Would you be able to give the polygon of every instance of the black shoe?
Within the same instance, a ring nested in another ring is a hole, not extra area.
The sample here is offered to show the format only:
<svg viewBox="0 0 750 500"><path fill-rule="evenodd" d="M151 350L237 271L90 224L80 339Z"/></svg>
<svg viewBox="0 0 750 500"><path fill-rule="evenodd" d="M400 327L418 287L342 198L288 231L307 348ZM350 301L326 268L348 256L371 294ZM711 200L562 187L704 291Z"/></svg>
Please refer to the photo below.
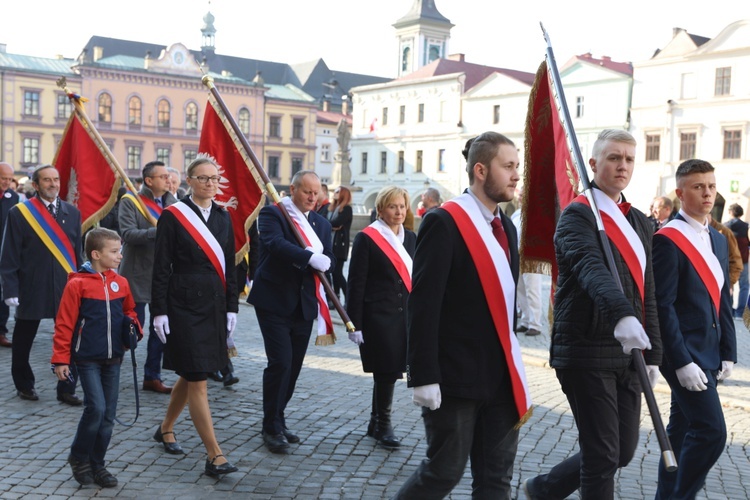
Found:
<svg viewBox="0 0 750 500"><path fill-rule="evenodd" d="M274 435L262 432L263 441L268 450L274 453L286 453L289 447L289 443L283 433L278 434Z"/></svg>
<svg viewBox="0 0 750 500"><path fill-rule="evenodd" d="M92 471L90 462L88 460L82 461L77 460L71 455L68 456L68 463L70 464L74 478L80 485L91 485L94 481L94 476Z"/></svg>
<svg viewBox="0 0 750 500"><path fill-rule="evenodd" d="M108 471L104 468L98 470L93 473L93 479L96 484L104 488L111 488L117 486L118 482L115 476Z"/></svg>
<svg viewBox="0 0 750 500"><path fill-rule="evenodd" d="M232 372L229 372L228 374L223 377L223 386L228 387L235 384L239 382L239 378L235 376Z"/></svg>
<svg viewBox="0 0 750 500"><path fill-rule="evenodd" d="M32 389L26 390L17 390L17 394L21 399L31 401L38 401L39 398L37 394L33 388Z"/></svg>
<svg viewBox="0 0 750 500"><path fill-rule="evenodd" d="M71 406L79 406L83 404L83 401L79 397L74 394L66 393L59 393L57 396L57 400Z"/></svg>
<svg viewBox="0 0 750 500"><path fill-rule="evenodd" d="M536 336L541 335L541 331L533 328L529 328L525 333L526 336Z"/></svg>
<svg viewBox="0 0 750 500"><path fill-rule="evenodd" d="M174 432L171 431L167 432L161 432L161 423L157 428L153 437L158 443L162 443L165 451L169 454L178 455L185 453L181 446L176 442L169 443L164 441L163 436L167 434L172 434L174 437Z"/></svg>
<svg viewBox="0 0 750 500"><path fill-rule="evenodd" d="M220 372L218 371L214 372L208 373L208 377L217 382L222 382L224 378Z"/></svg>
<svg viewBox="0 0 750 500"><path fill-rule="evenodd" d="M226 474L238 471L238 468L230 463L228 461L222 464L218 465L213 464L218 457L222 457L225 455L219 454L209 461L208 459L206 460L205 471L206 475L217 477Z"/></svg>
<svg viewBox="0 0 750 500"><path fill-rule="evenodd" d="M534 500L540 497L537 497L536 493L533 489L533 480L536 478L529 478L522 483L522 490L528 500Z"/></svg>
<svg viewBox="0 0 750 500"><path fill-rule="evenodd" d="M299 443L300 442L300 438L296 435L287 429L285 428L282 432L288 443L293 444Z"/></svg>
<svg viewBox="0 0 750 500"><path fill-rule="evenodd" d="M520 326L515 329L516 334L517 333L524 333L528 331L528 327L524 326Z"/></svg>

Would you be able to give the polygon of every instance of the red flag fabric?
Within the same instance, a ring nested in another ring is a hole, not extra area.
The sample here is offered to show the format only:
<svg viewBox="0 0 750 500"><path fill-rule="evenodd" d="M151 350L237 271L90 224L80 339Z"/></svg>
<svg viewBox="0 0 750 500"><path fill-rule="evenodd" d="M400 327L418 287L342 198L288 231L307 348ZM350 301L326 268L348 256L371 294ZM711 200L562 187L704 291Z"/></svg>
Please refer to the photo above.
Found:
<svg viewBox="0 0 750 500"><path fill-rule="evenodd" d="M115 182L117 177L106 155L99 146L94 135L81 120L75 111L68 121L53 162L60 175L60 198L67 201L77 207L81 213L82 231L86 231L106 215L111 209L116 201L117 193L120 184Z"/></svg>
<svg viewBox="0 0 750 500"><path fill-rule="evenodd" d="M529 272L551 274L555 284L557 273L553 240L557 221L561 212L577 195L578 175L573 163L563 127L560 121L545 61L538 68L535 81L530 94L525 133L525 152L524 195L522 203L522 272Z"/></svg>
<svg viewBox="0 0 750 500"><path fill-rule="evenodd" d="M199 154L210 156L218 166L221 179L215 201L227 209L232 220L235 242L235 262L240 263L249 249L249 239L248 230L257 216L263 204L264 197L261 187L263 183L231 125L213 96L210 95L204 118L199 145Z"/></svg>

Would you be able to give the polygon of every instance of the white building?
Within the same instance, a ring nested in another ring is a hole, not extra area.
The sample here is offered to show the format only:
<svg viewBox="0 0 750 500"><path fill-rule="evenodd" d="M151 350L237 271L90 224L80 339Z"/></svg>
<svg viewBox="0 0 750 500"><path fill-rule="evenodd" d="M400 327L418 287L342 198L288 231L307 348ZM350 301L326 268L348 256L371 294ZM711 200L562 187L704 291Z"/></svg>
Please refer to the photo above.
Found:
<svg viewBox="0 0 750 500"><path fill-rule="evenodd" d="M325 110L317 110L315 171L319 176L322 183L328 184L331 182L334 163L339 147L337 140L338 134L338 125L342 119L346 120L351 130L351 115Z"/></svg>

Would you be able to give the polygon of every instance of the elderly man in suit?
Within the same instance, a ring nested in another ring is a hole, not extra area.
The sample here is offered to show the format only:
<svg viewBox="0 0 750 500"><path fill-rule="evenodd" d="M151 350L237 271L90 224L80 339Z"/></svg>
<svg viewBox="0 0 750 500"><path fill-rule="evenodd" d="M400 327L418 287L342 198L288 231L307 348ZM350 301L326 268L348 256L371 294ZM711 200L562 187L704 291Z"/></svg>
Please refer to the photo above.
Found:
<svg viewBox="0 0 750 500"><path fill-rule="evenodd" d="M654 236L653 260L659 321L664 345L664 363L660 371L672 389L672 404L667 432L680 468L671 473L660 463L656 499L694 498L705 482L706 476L723 451L728 436L716 382L730 377L737 355L736 339L729 288L727 240L706 222L716 198L716 182L713 165L705 161L693 159L681 163L676 172L676 193L681 202L680 213Z"/></svg>
<svg viewBox="0 0 750 500"><path fill-rule="evenodd" d="M35 197L11 209L5 225L3 243L0 252L0 277L5 305L15 306L15 327L13 335L12 374L19 398L36 402L38 396L35 390L35 377L29 362L29 356L41 319L55 318L69 272L75 271L82 262L81 214L75 207L59 198L60 180L58 171L50 164L36 168L32 175L32 183L36 193ZM58 382L56 399L70 405L79 405L83 402L74 394L77 373L71 369L72 379Z"/></svg>
<svg viewBox="0 0 750 500"><path fill-rule="evenodd" d="M421 406L428 446L427 457L396 494L397 499L437 499L446 497L463 476L467 461L471 458L473 496L477 498L509 499L518 437L517 424L527 418L530 402L520 351L514 332L515 298L519 262L516 231L511 221L498 208L498 203L512 200L518 179L518 153L512 141L496 132L486 132L467 143L467 169L470 185L466 192L435 209L423 220L418 236L414 261L412 291L408 302L407 385L413 388L413 402Z"/></svg>
<svg viewBox="0 0 750 500"><path fill-rule="evenodd" d="M259 242L259 261L247 301L254 305L268 360L263 376L263 405L264 413L262 434L265 445L272 453L286 453L290 443L299 443L299 438L286 427L285 408L293 394L310 338L313 321L318 316L319 329L323 320L320 315L328 312L325 298L319 296L319 286L313 270L328 272L334 265L330 223L315 211L321 184L316 172L303 170L294 175L290 188L290 195L280 200L309 245L303 249L297 242L279 207L271 204L261 210L258 220Z"/></svg>
<svg viewBox="0 0 750 500"><path fill-rule="evenodd" d="M19 195L12 189L11 185L14 179L14 168L9 164L4 162L0 162L0 191L3 195L0 199L0 238L3 233L5 222L11 208L19 203ZM10 308L4 302L0 302L0 346L9 348L13 345L7 338L8 329L7 324L9 317Z"/></svg>

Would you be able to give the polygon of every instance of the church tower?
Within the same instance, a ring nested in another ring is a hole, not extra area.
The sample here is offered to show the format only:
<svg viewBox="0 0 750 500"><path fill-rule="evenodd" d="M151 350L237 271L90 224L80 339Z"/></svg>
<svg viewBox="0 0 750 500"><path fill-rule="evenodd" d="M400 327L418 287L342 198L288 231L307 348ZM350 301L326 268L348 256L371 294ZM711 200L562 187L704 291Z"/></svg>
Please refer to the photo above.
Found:
<svg viewBox="0 0 750 500"><path fill-rule="evenodd" d="M398 77L404 76L437 59L446 57L448 53L448 44L451 29L454 25L436 9L435 0L414 0L412 7L408 13L393 24L398 40Z"/></svg>
<svg viewBox="0 0 750 500"><path fill-rule="evenodd" d="M215 18L210 11L202 18L204 23L201 29L202 37L202 45L201 49L204 54L215 53L215 38L216 30L213 23L214 23Z"/></svg>

